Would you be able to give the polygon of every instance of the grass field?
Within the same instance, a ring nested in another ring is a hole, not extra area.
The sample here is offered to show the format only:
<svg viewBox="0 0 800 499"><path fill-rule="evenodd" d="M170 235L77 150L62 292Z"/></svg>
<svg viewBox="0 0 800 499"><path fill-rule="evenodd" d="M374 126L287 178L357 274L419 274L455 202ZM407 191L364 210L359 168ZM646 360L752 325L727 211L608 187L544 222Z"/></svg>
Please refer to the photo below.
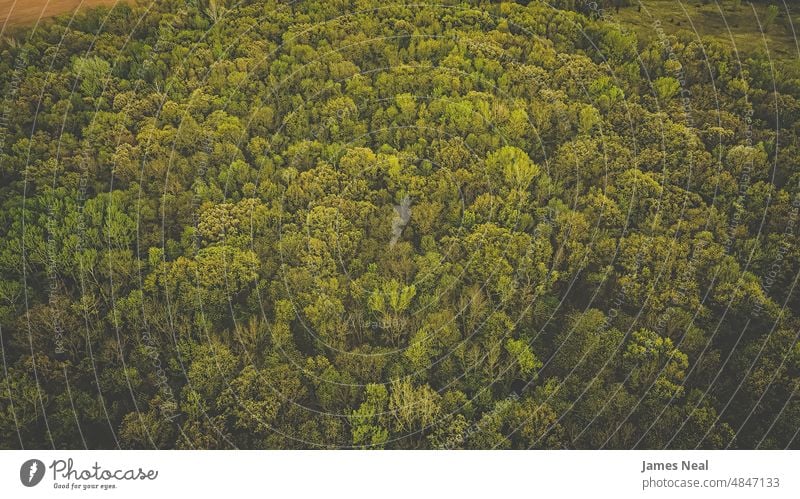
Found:
<svg viewBox="0 0 800 499"><path fill-rule="evenodd" d="M41 19L71 12L79 8L84 8L99 5L114 5L119 0L0 0L0 32L8 27L34 24Z"/></svg>
<svg viewBox="0 0 800 499"><path fill-rule="evenodd" d="M768 51L773 59L796 59L800 57L800 48L794 31L800 31L800 6L795 6L788 14L783 1L776 0L775 4L779 7L779 15L768 29L762 34L762 26L766 17L767 4L751 4L744 0L737 9L733 0L638 0L633 0L634 6L622 8L618 13L610 9L609 14L621 23L628 25L643 39L654 35L653 23L658 20L665 31L669 33L685 30L714 39L729 46L734 46L742 55L756 51ZM791 10L792 3L786 2Z"/></svg>

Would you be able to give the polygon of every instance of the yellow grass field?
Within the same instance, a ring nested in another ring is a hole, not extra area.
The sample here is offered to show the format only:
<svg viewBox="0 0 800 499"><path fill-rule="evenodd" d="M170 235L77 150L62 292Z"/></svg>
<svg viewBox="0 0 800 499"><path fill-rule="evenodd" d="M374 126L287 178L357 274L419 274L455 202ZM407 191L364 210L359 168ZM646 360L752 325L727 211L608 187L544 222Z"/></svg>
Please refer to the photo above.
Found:
<svg viewBox="0 0 800 499"><path fill-rule="evenodd" d="M11 26L26 25L33 25L40 19L71 12L77 9L100 5L115 5L120 0L0 0L0 32Z"/></svg>

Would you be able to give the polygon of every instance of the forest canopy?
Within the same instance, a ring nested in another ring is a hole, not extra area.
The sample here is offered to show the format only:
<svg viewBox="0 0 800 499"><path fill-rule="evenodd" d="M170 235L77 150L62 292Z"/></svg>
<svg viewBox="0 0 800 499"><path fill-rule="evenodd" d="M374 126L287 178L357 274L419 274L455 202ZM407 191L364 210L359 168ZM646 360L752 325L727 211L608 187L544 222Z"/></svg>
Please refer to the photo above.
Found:
<svg viewBox="0 0 800 499"><path fill-rule="evenodd" d="M371 0L299 1L169 0L94 9L16 32L0 41L0 220L0 448L344 448L441 449L616 448L797 448L800 423L800 301L795 287L800 271L800 65L756 51L745 53L686 32L666 33L656 24L644 41L593 3L578 1L390 3Z"/></svg>

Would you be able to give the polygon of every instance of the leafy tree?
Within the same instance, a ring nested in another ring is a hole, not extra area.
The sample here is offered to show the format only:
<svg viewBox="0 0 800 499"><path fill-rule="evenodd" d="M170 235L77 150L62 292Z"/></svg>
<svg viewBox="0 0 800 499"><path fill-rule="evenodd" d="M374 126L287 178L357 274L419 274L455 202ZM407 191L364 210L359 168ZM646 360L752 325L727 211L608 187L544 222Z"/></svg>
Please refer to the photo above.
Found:
<svg viewBox="0 0 800 499"><path fill-rule="evenodd" d="M357 446L372 447L380 447L386 444L390 435L386 425L388 402L388 392L384 386L371 384L366 386L365 395L365 401L348 417L352 426L353 444Z"/></svg>
<svg viewBox="0 0 800 499"><path fill-rule="evenodd" d="M765 32L769 31L779 14L779 8L775 5L769 5L766 10L764 17L763 25L763 29Z"/></svg>

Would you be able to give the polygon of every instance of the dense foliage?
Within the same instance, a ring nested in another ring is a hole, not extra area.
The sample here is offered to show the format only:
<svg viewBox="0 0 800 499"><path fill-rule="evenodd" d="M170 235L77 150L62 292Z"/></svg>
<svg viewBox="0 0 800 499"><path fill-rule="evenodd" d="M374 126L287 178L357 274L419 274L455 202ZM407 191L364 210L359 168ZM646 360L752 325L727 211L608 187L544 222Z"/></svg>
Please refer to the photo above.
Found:
<svg viewBox="0 0 800 499"><path fill-rule="evenodd" d="M254 1L169 1L96 10L17 33L0 44L0 178L0 321L4 370L0 374L0 447L245 448L381 447L386 448L798 448L800 359L797 280L800 270L800 132L800 70L756 54L741 54L689 35L667 35L654 27L652 40L642 42L602 13L577 2L395 4L368 0Z"/></svg>

